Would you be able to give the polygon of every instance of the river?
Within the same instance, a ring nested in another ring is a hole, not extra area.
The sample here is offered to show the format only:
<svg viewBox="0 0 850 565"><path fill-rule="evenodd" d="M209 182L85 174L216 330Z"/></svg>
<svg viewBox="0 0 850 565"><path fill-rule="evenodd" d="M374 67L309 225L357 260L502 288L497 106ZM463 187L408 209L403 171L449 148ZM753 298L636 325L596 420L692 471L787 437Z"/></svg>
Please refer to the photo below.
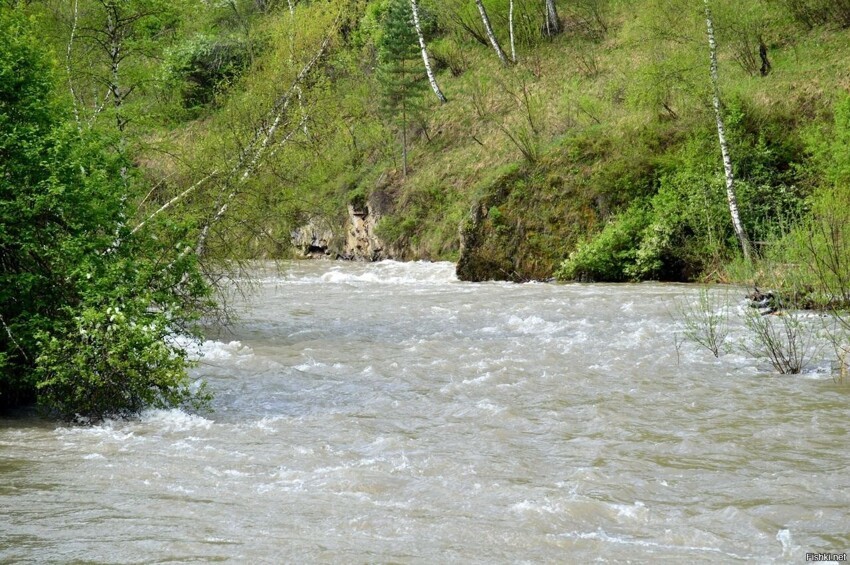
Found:
<svg viewBox="0 0 850 565"><path fill-rule="evenodd" d="M475 284L457 282L450 263L376 263L300 262L257 272L257 294L236 306L242 314L235 326L200 343L201 363L192 376L206 380L215 396L213 413L198 415L177 410L145 412L139 419L73 427L30 417L0 420L0 562L146 562L335 563L670 562L804 562L806 551L850 551L850 386L836 383L825 369L796 376L777 376L762 362L739 353L716 358L692 345L677 346L673 303L697 292L687 285Z"/></svg>

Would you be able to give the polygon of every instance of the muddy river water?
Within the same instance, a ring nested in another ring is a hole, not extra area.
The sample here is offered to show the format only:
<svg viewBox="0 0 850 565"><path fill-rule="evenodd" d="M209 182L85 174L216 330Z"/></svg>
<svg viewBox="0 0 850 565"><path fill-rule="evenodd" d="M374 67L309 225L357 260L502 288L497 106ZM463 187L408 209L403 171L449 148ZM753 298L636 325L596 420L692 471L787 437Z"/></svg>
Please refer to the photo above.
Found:
<svg viewBox="0 0 850 565"><path fill-rule="evenodd" d="M202 361L192 377L206 380L215 396L213 412L199 415L176 410L145 412L139 419L79 427L29 417L0 419L0 562L33 562L443 563L726 562L803 563L807 552L850 553L850 389L819 368L797 376L776 376L766 364L739 352L716 358L692 345L675 346L678 324L671 314L674 301L697 293L685 285L572 285L457 282L451 263L354 263L302 262L257 272L257 294L241 306L239 322L196 346Z"/></svg>

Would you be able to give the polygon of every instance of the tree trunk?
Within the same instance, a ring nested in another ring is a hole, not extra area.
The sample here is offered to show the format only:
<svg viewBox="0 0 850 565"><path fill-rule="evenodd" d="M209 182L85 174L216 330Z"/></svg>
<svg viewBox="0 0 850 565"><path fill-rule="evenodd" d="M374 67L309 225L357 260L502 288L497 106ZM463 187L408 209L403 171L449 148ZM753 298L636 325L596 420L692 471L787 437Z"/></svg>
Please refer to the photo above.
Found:
<svg viewBox="0 0 850 565"><path fill-rule="evenodd" d="M516 54L515 42L514 25L513 21L514 7L514 1L510 0L509 5L509 32L510 36L511 56L512 63L516 63L517 59Z"/></svg>
<svg viewBox="0 0 850 565"><path fill-rule="evenodd" d="M561 31L561 27L555 4L555 0L546 0L546 35L551 36L558 35Z"/></svg>
<svg viewBox="0 0 850 565"><path fill-rule="evenodd" d="M402 160L403 178L407 178L408 168L407 141L407 126L406 109L406 104L403 103L402 110L403 114L402 127Z"/></svg>
<svg viewBox="0 0 850 565"><path fill-rule="evenodd" d="M751 245L740 218L735 189L733 172L721 109L717 57L717 47L714 34L713 22L708 0L704 0L705 12L710 55L710 71L713 94L713 103L718 134L724 168L727 199L733 227L742 249L745 260L750 261L751 253Z"/></svg>
<svg viewBox="0 0 850 565"><path fill-rule="evenodd" d="M489 40L492 46L503 65L508 66L509 62L498 41L494 33L488 16L485 8L481 0L475 0L483 22Z"/></svg>
<svg viewBox="0 0 850 565"><path fill-rule="evenodd" d="M431 66L430 58L427 51L424 37L420 23L418 5L416 0L410 0L411 7L415 29L417 34L421 50L422 57L430 85L435 94L442 103L446 103L447 100L438 85Z"/></svg>
<svg viewBox="0 0 850 565"><path fill-rule="evenodd" d="M112 3L107 6L107 17L106 34L109 39L108 54L110 61L110 72L109 87L111 94L114 107L116 111L116 118L118 130L123 131L125 126L125 122L121 113L121 107L124 97L119 84L119 66L122 59L121 46L122 48L122 32L119 26L119 16L115 7Z"/></svg>

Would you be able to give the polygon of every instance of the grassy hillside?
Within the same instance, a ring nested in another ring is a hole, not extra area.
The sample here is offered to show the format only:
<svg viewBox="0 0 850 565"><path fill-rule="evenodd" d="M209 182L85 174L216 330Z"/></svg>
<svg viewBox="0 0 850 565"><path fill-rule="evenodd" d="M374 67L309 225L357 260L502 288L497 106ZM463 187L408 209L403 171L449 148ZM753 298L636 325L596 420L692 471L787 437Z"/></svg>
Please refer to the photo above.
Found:
<svg viewBox="0 0 850 565"><path fill-rule="evenodd" d="M390 0L275 3L231 2L202 9L192 0L162 6L151 0L134 0L157 17L146 37L141 31L125 66L138 85L119 110L108 108L94 117L98 127L110 127L116 111L124 117L128 149L155 188L136 213L142 218L204 178L208 179L170 207L167 213L211 228L208 245L214 256L287 256L290 230L318 217L342 231L348 203L383 202L377 232L401 258L459 259L463 278L526 280L557 276L590 280L688 279L725 276L737 252L725 199L723 174L712 107L703 1L691 0L589 0L557 2L562 34L546 35L542 1L518 0L514 8L517 62L504 67L488 44L474 3L459 0L421 1L426 39L447 104L440 104L426 84L421 61L409 60L424 87L417 91L406 119L408 173L404 177L398 112L387 113L388 86L381 46ZM719 47L720 88L744 223L762 253L807 216L818 194L847 189L829 178L828 141L835 131L834 109L850 90L850 16L843 2L827 0L711 0ZM43 25L52 30L59 62L64 58L77 91L98 90L98 82L82 74L81 67L97 57L80 32L72 49L67 49L72 5L62 0L42 12ZM509 53L508 0L484 1L503 49ZM278 115L284 122L246 175L245 164ZM327 38L330 42L304 80L297 78Z"/></svg>

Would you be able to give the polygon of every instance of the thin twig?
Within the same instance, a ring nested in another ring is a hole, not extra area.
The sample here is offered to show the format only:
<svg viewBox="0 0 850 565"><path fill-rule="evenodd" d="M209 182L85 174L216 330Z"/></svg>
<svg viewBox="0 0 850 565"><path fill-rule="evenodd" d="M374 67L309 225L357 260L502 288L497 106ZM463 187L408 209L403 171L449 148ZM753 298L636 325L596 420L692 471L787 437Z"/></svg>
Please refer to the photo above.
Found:
<svg viewBox="0 0 850 565"><path fill-rule="evenodd" d="M10 328L6 323L2 315L0 313L0 322L3 326L8 336L12 342L17 348L26 360L29 361L29 358L24 350L19 343L15 338L12 333Z"/></svg>

